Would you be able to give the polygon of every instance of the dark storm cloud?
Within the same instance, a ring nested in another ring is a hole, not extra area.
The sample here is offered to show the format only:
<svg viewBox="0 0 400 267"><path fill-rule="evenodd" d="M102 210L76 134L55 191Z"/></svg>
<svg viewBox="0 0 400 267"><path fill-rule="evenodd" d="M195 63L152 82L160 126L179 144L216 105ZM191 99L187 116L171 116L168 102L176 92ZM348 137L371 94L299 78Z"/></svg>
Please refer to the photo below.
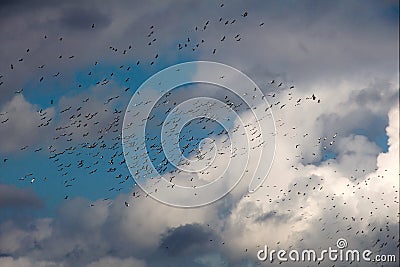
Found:
<svg viewBox="0 0 400 267"><path fill-rule="evenodd" d="M9 10L12 8L27 9L27 6L23 4L27 2L20 0L0 0L0 12L5 11L9 12L13 10ZM31 2L33 2L32 0Z"/></svg>
<svg viewBox="0 0 400 267"><path fill-rule="evenodd" d="M42 200L31 190L27 189L20 189L13 185L0 184L0 208L4 208L37 207L41 207L43 204Z"/></svg>
<svg viewBox="0 0 400 267"><path fill-rule="evenodd" d="M203 225L197 224L189 224L181 226L168 230L161 239L160 249L165 250L167 254L169 254L177 256L181 254L186 253L193 250L201 250L206 249L210 242L218 242L217 238L210 229L205 228Z"/></svg>
<svg viewBox="0 0 400 267"><path fill-rule="evenodd" d="M40 9L47 8L53 6L62 6L62 1L40 0L25 1L21 0L0 0L0 16L1 14L0 21L7 22L7 19L11 17L18 16L26 15Z"/></svg>
<svg viewBox="0 0 400 267"><path fill-rule="evenodd" d="M93 24L95 24L95 28L100 29L107 27L111 22L111 17L110 17L94 8L89 9L76 7L72 7L74 8L69 8L63 11L60 20L60 27L64 27L68 28L72 30L90 30Z"/></svg>

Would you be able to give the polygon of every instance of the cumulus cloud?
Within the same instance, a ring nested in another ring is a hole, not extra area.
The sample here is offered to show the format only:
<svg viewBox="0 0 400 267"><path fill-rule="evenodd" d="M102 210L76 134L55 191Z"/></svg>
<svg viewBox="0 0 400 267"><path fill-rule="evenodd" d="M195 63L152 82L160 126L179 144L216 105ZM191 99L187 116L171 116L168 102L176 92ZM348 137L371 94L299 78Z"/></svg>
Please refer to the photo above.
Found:
<svg viewBox="0 0 400 267"><path fill-rule="evenodd" d="M277 2L244 7L235 3L227 3L220 13L205 4L164 3L160 5L128 6L135 8L134 16L128 7L96 6L89 15L86 7L77 8L74 2L65 4L63 11L50 4L43 5L23 19L12 12L0 19L16 26L14 34L7 28L0 26L3 36L18 35L33 41L29 45L36 54L20 63L15 63L26 42L7 37L0 50L2 69L9 69L9 64L14 63L24 81L17 79L18 74L8 71L3 86L7 86L0 99L2 117L11 119L0 127L0 147L2 153L16 151L22 146L36 143L42 137L55 136L37 127L42 121L37 111L40 107L29 102L24 95L14 95L13 89L41 75L53 75L53 69L62 70L68 84L75 84L74 70L87 67L100 58L109 64L124 64L128 60L121 55L111 56L108 52L108 44L118 47L119 51L132 43L135 61L166 51L188 37L187 29L203 24L210 18L210 31L199 31L191 40L205 40L198 53L187 57L222 61L243 71L257 82L272 104L277 130L276 140L277 150L271 171L264 184L253 194L248 193L246 183L241 183L223 199L206 207L195 209L181 209L164 206L139 190L119 195L114 201L73 198L63 203L54 218L33 219L22 225L7 221L0 225L0 266L166 266L252 266L257 262L256 252L265 245L275 249L325 248L334 245L338 238L347 238L350 248L371 249L375 253L389 253L398 255L399 125L398 86L398 41L393 33L398 31L397 17L381 15L391 7L373 2L329 2L319 3L312 12L307 3L288 8ZM44 110L49 118L65 107L80 108L83 99L90 98L87 106L82 108L82 115L100 110L97 119L101 125L89 125L90 132L96 132L107 126L115 115L102 110L125 107L127 98L120 101L118 106L104 106L104 101L120 89L93 87L74 96L64 96L57 103L57 107ZM0 205L14 206L40 203L32 193L9 186L0 186ZM63 66L58 64L58 44L54 43L60 35L64 35L65 47L63 54L74 54L79 60ZM147 40L136 36L147 36L150 24L160 28L159 42L147 49ZM375 140L382 135L388 137L388 150L384 151ZM266 84L273 79L284 80L285 87L277 89ZM55 128L70 123L69 113L60 116ZM220 16L230 22L237 16L241 21L227 26L217 24ZM45 54L46 73L40 73L37 66ZM179 54L167 53L167 63L179 61ZM236 177L238 170L234 166L227 171L230 176ZM88 130L74 129L74 134L80 137ZM92 20L99 32L81 28L91 26ZM44 43L43 34L48 34L53 43ZM313 93L320 99L320 103L308 99ZM231 37L241 33L242 39L239 43ZM278 102L287 103L287 107L279 110ZM245 19L241 15L246 10L252 15ZM222 158L213 164L222 166L225 162ZM248 169L254 169L257 162L250 162ZM57 25L61 25L67 30L61 33ZM287 88L294 80L295 90ZM227 36L224 44L220 41L223 35ZM42 93L50 89L37 89ZM146 65L145 70L155 71ZM17 6L8 6L9 11Z"/></svg>
<svg viewBox="0 0 400 267"><path fill-rule="evenodd" d="M397 165L398 159L398 105L390 110L387 131L389 138L389 152L381 152L376 156L377 170L363 175L356 180L341 172L341 162L333 160L320 165L305 165L297 171L291 171L287 163L273 165L270 178L256 193L246 196L246 187L237 187L231 196L245 194L245 197L235 198L228 196L231 206L227 209L223 200L201 209L180 209L163 205L137 192L135 196L122 195L111 204L101 200L93 203L83 199L75 199L65 203L55 221L37 221L33 223L37 230L33 231L3 224L2 240L9 240L2 243L2 251L16 255L33 255L42 261L57 262L63 261L66 265L83 266L90 264L106 264L112 262L135 266L137 260L128 258L133 256L139 260L137 264L146 264L154 266L170 263L192 262L200 266L224 262L240 266L245 261L252 262L256 260L254 254L264 244L278 248L323 248L334 245L339 237L346 238L351 246L361 249L373 249L374 253L396 253L397 218L396 214L398 199ZM357 157L371 157L366 140L361 137ZM349 147L341 152L345 155L352 145L358 147L352 138L343 137L341 141ZM122 204L126 200L131 204L128 208ZM281 148L286 147L282 141ZM107 254L106 258L98 259ZM379 238L378 245L374 244Z"/></svg>
<svg viewBox="0 0 400 267"><path fill-rule="evenodd" d="M232 249L238 253L246 247L253 246L253 251L262 244L283 248L327 247L341 237L346 238L352 246L366 249L373 246L378 239L385 240L375 251L389 251L396 254L396 238L398 234L397 221L398 190L399 186L397 177L398 169L398 155L396 148L398 141L398 104L391 109L389 116L389 124L387 131L391 145L388 152L375 156L375 162L379 161L377 170L371 173L362 175L359 180L355 180L344 173L340 173L343 162L331 161L331 164L324 164L318 167L312 165L307 166L293 177L286 169L279 170L281 178L289 182L288 190L281 197L265 205L265 195L271 194L269 188L270 180L257 192L248 199L241 200L227 220L226 235L234 238ZM359 145L363 150L359 151L367 160L368 156L368 145ZM347 140L347 146L350 150L357 142ZM389 234L385 239L383 234L376 233L385 229ZM387 158L387 164L383 164L382 158ZM271 177L275 175L273 167ZM349 154L343 150L343 155ZM353 167L358 165L353 162ZM346 142L344 137L342 142Z"/></svg>

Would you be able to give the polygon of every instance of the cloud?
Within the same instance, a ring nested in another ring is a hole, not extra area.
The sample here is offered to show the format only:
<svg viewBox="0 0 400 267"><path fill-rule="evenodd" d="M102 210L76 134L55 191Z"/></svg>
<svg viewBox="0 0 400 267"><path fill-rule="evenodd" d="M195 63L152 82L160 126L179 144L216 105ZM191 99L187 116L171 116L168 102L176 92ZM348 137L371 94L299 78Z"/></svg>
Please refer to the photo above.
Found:
<svg viewBox="0 0 400 267"><path fill-rule="evenodd" d="M37 196L33 190L27 189L20 189L13 185L0 184L0 208L19 208L23 207L27 208L42 207L44 202Z"/></svg>
<svg viewBox="0 0 400 267"><path fill-rule="evenodd" d="M128 267L143 267L147 266L144 261L138 260L132 257L123 259L110 257L104 257L87 265L87 267L107 267L111 266Z"/></svg>
<svg viewBox="0 0 400 267"><path fill-rule="evenodd" d="M161 239L160 244L160 249L166 251L166 253L172 256L176 256L183 255L191 251L195 251L198 253L199 251L206 250L210 243L211 242L220 242L215 234L210 230L199 224L187 224L170 229L165 233Z"/></svg>
<svg viewBox="0 0 400 267"><path fill-rule="evenodd" d="M52 124L51 120L54 115L54 109L50 108L40 111L40 108L26 101L23 95L18 94L1 109L2 116L3 117L9 120L0 126L0 142L1 152L4 153L17 151L25 146L30 146L42 138L46 138L47 134L44 124Z"/></svg>
<svg viewBox="0 0 400 267"><path fill-rule="evenodd" d="M56 267L61 265L58 263L42 261L36 261L29 258L24 257L16 258L16 259L12 257L0 257L0 262L1 266L6 267Z"/></svg>
<svg viewBox="0 0 400 267"><path fill-rule="evenodd" d="M87 31L92 30L92 25L94 24L96 29L101 29L106 27L111 24L111 18L105 14L96 9L88 9L84 8L74 7L75 8L70 8L64 11L60 19L61 24L60 27L64 27L68 28L72 30L80 30Z"/></svg>
<svg viewBox="0 0 400 267"><path fill-rule="evenodd" d="M247 184L241 183L224 199L200 209L177 209L162 205L134 188L135 194L122 194L112 201L75 198L64 202L53 219L32 219L21 225L8 221L0 225L0 252L7 257L0 257L0 265L25 266L166 266L244 266L254 264L257 250L265 244L275 248L324 248L334 245L338 237L346 238L352 248L373 249L375 253L392 253L398 255L398 176L399 172L398 49L398 14L389 3L339 2L321 2L310 12L311 2L295 3L289 8L281 3L261 3L243 7L239 2L226 3L221 11L201 3L192 4L172 3L138 5L134 3L118 6L98 4L92 13L80 2L67 2L61 9L48 3L43 4L31 14L21 6L24 16L12 12L1 18L1 25L14 25L13 29L0 26L4 41L0 50L1 69L6 69L0 101L1 109L10 120L0 127L0 145L2 153L16 151L23 145L36 144L43 137L53 137L54 131L42 132L36 128L41 120L31 94L14 95L15 89L31 83L36 86L38 77L45 75L47 81L58 69L65 75L59 87L44 86L36 89L38 95L79 83L74 75L77 70L84 72L96 61L116 66L141 60L140 68L146 73L153 73L159 66L151 68L148 61L157 53L164 57L166 65L190 59L217 60L238 68L255 80L266 94L273 107L277 128L277 150L272 169L263 186L253 194L247 193ZM87 107L82 107L83 115L99 111L100 126L89 125L91 134L100 130L113 120L113 115L103 111L104 101L120 89L93 87L85 91L76 91L57 100L57 107L48 109L49 118L65 107L80 108L83 99L90 97ZM6 195L15 192L18 198L6 201L7 205L26 205L36 198L29 193L7 186ZM198 50L174 51L189 36L193 44L205 40ZM155 25L157 41L149 47L147 37L150 25ZM376 138L383 135L388 137L388 152L377 145ZM76 60L61 64L57 57L61 54L74 55ZM278 89L267 84L272 79L283 80L286 86ZM60 116L55 127L69 123L71 113ZM195 26L203 26L209 18L210 23L206 31L192 32ZM134 51L126 57L121 53L131 43ZM228 171L232 178L237 176L238 170L234 166ZM307 99L313 94L322 100L320 104ZM231 22L236 17L234 24L217 23L220 17ZM90 29L92 19L96 29L74 30L85 25ZM109 44L118 48L118 54L108 51ZM22 54L28 44L33 56ZM43 73L37 67L38 63L47 65ZM232 37L239 33L242 38L239 43ZM278 102L286 103L287 107L279 110ZM246 19L240 16L245 10L250 13ZM85 133L74 128L74 136ZM226 162L221 159L214 164L221 166ZM11 63L15 64L15 71L8 70ZM250 162L249 169L255 169L255 162ZM287 88L293 82L296 90ZM61 35L65 38L61 44L58 39ZM23 56L23 63L15 63Z"/></svg>
<svg viewBox="0 0 400 267"><path fill-rule="evenodd" d="M387 131L390 142L389 152L376 154L377 149L371 156L377 163L377 170L369 173L364 173L356 180L346 174L344 165L350 160L349 165L359 166L349 159L322 165L318 167L313 165L305 166L293 177L288 170L273 168L270 176L274 176L277 170L288 185L284 187L281 182L277 188L286 188L280 193L276 199L268 200L272 194L274 181L268 180L260 190L247 198L241 199L232 212L230 216L224 220L225 224L222 236L231 238L231 255L239 255L246 247L255 252L257 247L263 244L276 248L314 248L331 246L340 237L346 238L352 247L367 249L373 247L375 240L380 244L377 251L396 254L396 237L398 233L396 212L398 200L398 190L399 186L397 176L399 159L397 151L398 139L398 104L390 109ZM340 141L349 151L354 147L358 147L359 157L365 160L370 157L368 150L375 145L359 144L355 140L344 138ZM379 229L386 229L388 235L381 233ZM346 150L338 154L347 155ZM384 164L382 158L386 159Z"/></svg>
<svg viewBox="0 0 400 267"><path fill-rule="evenodd" d="M255 259L257 248L266 244L272 247L289 249L294 248L300 249L309 247L320 248L334 245L338 237L345 237L352 248L365 249L374 248L375 241L380 239L374 253L396 253L396 239L391 239L397 235L396 198L398 191L397 169L398 155L398 106L394 106L389 113L389 125L386 130L389 137L389 150L375 155L376 148L365 139L360 137L342 138L344 149L339 155L356 147L360 157L375 157L369 155L370 146L377 160L377 171L365 173L356 180L344 175L341 170L342 162L333 160L320 165L298 165L299 171L290 171L290 165L276 163L271 172L271 177L257 192L246 197L231 197L246 194L246 187L237 187L229 198L231 206L227 211L223 200L201 209L181 209L165 206L136 191L136 196L121 195L111 204L103 200L93 202L83 199L72 199L60 207L60 212L54 221L40 221L32 222L37 230L33 231L8 224L3 224L1 251L18 255L34 255L37 260L48 262L62 262L68 266L85 266L89 264L106 264L112 262L128 265L136 262L131 256L150 266L163 266L167 263L172 264L187 263L212 265L216 262L229 262L234 266L240 266ZM280 173L281 180L274 179L275 174ZM283 150L289 144L279 143ZM123 201L128 201L131 207L125 207Z"/></svg>
<svg viewBox="0 0 400 267"><path fill-rule="evenodd" d="M11 220L4 222L0 225L0 233L1 237L0 244L0 251L5 254L12 255L16 257L20 257L26 255L28 251L32 251L32 249L39 249L41 252L40 246L38 246L39 243L52 235L52 228L51 224L52 220L47 218L41 218L29 223L33 223L27 225L23 224L19 224L16 222Z"/></svg>

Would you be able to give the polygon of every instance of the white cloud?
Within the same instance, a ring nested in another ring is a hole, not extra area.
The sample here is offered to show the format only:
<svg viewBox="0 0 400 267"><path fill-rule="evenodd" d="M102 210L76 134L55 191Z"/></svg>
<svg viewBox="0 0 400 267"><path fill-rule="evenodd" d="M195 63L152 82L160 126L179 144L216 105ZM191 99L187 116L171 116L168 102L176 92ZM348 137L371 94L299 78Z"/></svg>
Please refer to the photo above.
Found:
<svg viewBox="0 0 400 267"><path fill-rule="evenodd" d="M163 255L161 244L162 236L170 229L187 224L199 223L205 227L209 226L220 240L221 244L216 244L219 256L208 256L206 251L196 257L197 264L222 260L234 264L246 259L254 259L255 252L265 244L278 248L326 247L335 244L337 238L342 237L346 238L351 246L367 249L371 247L377 238L382 238L378 245L388 242L388 251L392 252L396 241L391 239L396 233L396 213L398 200L396 191L399 187L397 178L398 166L398 109L395 105L390 111L387 132L389 139L389 152L380 152L376 159L378 170L361 176L355 180L343 174L341 161L331 160L330 164L312 165L302 165L299 161L295 164L299 169L294 171L290 162L284 159L286 152L294 149L291 143L278 138L278 156L269 178L255 194L246 195L247 186L237 187L229 197L230 207L226 210L224 200L200 209L182 209L165 206L138 192L140 197L121 195L110 205L100 200L93 203L82 199L73 199L60 208L60 213L54 221L34 222L37 231L24 230L9 224L2 224L2 251L19 254L23 252L45 262L58 262L69 254L64 264L78 266L88 264L109 264L115 261L119 265L130 266L134 264L154 263L153 255ZM359 136L355 143L353 137L343 137L338 142L343 142L344 150L338 149L340 158L341 153L346 154L348 150L356 148L358 158L372 158L377 149ZM34 241L40 245L45 254L31 249ZM389 227L388 238L383 236L378 229ZM26 264L27 259L22 258L14 261L19 264ZM123 205L124 200L130 202L130 208ZM111 256L98 260L111 251ZM143 260L137 261L130 256L138 257ZM2 259L9 263L11 259ZM173 260L167 257L168 262Z"/></svg>

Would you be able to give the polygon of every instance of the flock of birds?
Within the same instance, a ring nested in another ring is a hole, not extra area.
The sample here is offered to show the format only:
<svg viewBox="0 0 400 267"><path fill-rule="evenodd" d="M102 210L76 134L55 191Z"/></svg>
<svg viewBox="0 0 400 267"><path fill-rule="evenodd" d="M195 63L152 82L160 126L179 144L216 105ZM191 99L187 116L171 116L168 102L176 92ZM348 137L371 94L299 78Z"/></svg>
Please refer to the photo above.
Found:
<svg viewBox="0 0 400 267"><path fill-rule="evenodd" d="M101 60L95 61L84 79L96 86L108 88L114 79L123 77L123 85L115 95L107 96L99 106L98 96L85 96L76 103L65 106L59 106L56 99L49 99L48 104L37 111L40 121L36 128L45 128L54 135L51 140L43 140L38 144L27 144L18 148L25 153L36 153L47 157L50 162L56 166L57 172L52 175L51 179L59 179L66 189L64 199L69 199L68 190L72 190L74 186L87 176L110 177L115 180L115 185L106 190L116 192L131 188L134 183L126 165L125 155L122 146L122 123L125 100L131 97L131 83L134 78L133 73L144 64L154 65L163 53L159 52L146 62L136 61L132 64L124 64L104 77L99 77ZM348 185L353 195L369 201L370 213L359 217L355 216L348 217L339 212L337 207L348 204L342 198L342 192L325 195L332 205L323 208L334 217L328 219L344 222L348 226L323 235L334 241L337 236L365 236L377 232L376 239L370 241L375 252L384 251L385 247L395 244L399 247L398 237L387 221L383 227L373 223L376 210L399 204L397 196L391 204L384 201L383 194L398 193L398 188L387 188L388 192L382 192L382 199L369 199L369 195L358 195L372 179L358 180L351 176ZM180 169L170 163L164 153L159 134L165 117L172 112L178 112L174 107L182 101L180 91L177 90L161 97L150 117L131 122L135 124L148 124L151 129L146 137L146 144L151 162L143 161L144 154L133 154L137 164L135 175L146 177L155 176L148 164L153 164L159 175L168 173L172 191L176 179L181 176L186 179L183 183L195 185L197 180L192 176L182 176ZM228 142L217 153L224 154L229 145L227 130L220 127L211 119L202 118L193 120L184 127L179 137L180 153L194 158L212 160L213 146L208 150L199 149L199 143L206 137L227 137L222 143ZM305 97L296 92L295 87L282 81L272 80L261 86L269 103L268 109L278 115L283 110L299 108L303 105L323 105L322 101L315 93ZM289 203L292 208L285 211L289 213L295 209L304 209L303 200L314 191L323 191L324 178L318 177L307 177L303 180L293 183L287 188L278 188L281 194L276 198L268 195L255 201L282 204ZM276 132L272 133L290 141L295 136L301 135L304 139L315 144L309 164L321 161L322 155L331 151L341 131L310 140L309 134L304 132L299 133L296 125L289 125L277 116L276 121ZM212 23L219 23L227 27L244 21L250 14L245 11L237 17L229 19L219 18L211 19L194 27L193 34L208 31ZM244 112L249 109L242 100L220 92L217 97L228 107L238 113ZM202 49L207 40L194 41L195 37L189 36L178 43L176 52L187 49L194 51ZM306 159L300 143L293 143L293 155L288 155L284 160L293 162L292 169L299 172L301 165L294 163ZM39 62L36 67L43 72L36 79L43 87L50 79L62 79L63 74L60 70L46 76L46 62ZM14 177L22 182L32 183L45 182L48 178L27 169L23 177ZM156 26L151 25L145 38L149 47L160 41L157 32ZM0 127L7 127L12 123L13 117L12 111L4 110L0 114ZM16 63L10 64L10 71L18 71L19 67L32 53L28 47L24 56L18 58ZM134 187L131 199L125 202L126 207L134 205L134 199L149 195ZM134 46L130 45L123 49L113 46L108 47L111 52L125 55L132 51ZM244 37L238 33L233 36L222 35L219 41L219 45L229 38L239 43ZM321 234L329 230L326 225L332 223L321 216L318 220ZM260 139L262 135L248 124L252 141ZM209 103L204 103L181 115L188 116L197 108L206 108L212 112ZM49 42L64 42L64 36L54 39L44 34L44 39ZM10 156L3 155L2 164L14 164ZM76 60L74 55L60 55L57 59ZM73 87L84 89L86 81L77 81ZM8 85L4 81L6 76L0 75L0 89ZM206 177L214 172L206 169L197 174ZM245 219L258 220L259 214L249 214ZM14 95L24 94L29 88L15 90ZM53 107L57 111L52 115L46 107ZM365 174L371 170L362 169L354 172ZM359 228L365 220L372 221L363 228ZM209 51L212 55L217 53L217 47ZM112 197L105 197L104 201L112 202ZM131 142L133 151L138 144ZM96 31L94 22L89 28ZM235 150L229 157L238 156ZM388 214L386 220L391 217L399 214ZM138 103L137 109L146 103ZM305 211L303 220L308 219ZM256 26L263 27L262 21ZM382 175L373 179L383 179ZM252 198L250 194L244 198ZM182 166L188 162L181 162ZM334 155L330 159L335 160Z"/></svg>

